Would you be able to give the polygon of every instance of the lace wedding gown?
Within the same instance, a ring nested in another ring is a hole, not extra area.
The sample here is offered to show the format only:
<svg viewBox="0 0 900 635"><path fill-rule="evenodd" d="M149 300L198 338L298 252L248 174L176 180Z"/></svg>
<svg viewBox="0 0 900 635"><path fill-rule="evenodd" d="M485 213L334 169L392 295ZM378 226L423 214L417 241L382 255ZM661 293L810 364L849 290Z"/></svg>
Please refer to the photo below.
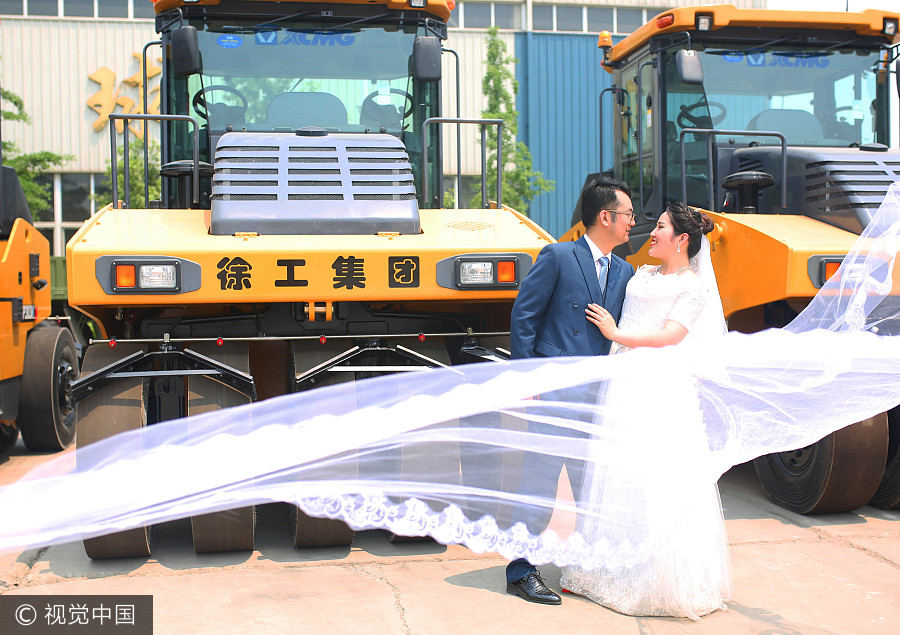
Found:
<svg viewBox="0 0 900 635"><path fill-rule="evenodd" d="M596 418L603 441L595 451L623 456L622 461L596 460L592 474L585 481L581 502L588 513L582 515L580 529L586 542L600 544L611 554L602 568L563 567L562 587L624 614L697 618L723 607L731 592L730 563L723 517L695 385L690 373L666 371L665 366L648 366L645 382L611 380L607 385L605 414ZM656 266L639 268L628 286L620 324L621 329L660 329L669 318L689 328L689 333L681 345L672 348L674 366L687 364L692 342L722 334L715 321L701 320L708 295L697 275L660 275ZM640 349L627 354L642 354Z"/></svg>

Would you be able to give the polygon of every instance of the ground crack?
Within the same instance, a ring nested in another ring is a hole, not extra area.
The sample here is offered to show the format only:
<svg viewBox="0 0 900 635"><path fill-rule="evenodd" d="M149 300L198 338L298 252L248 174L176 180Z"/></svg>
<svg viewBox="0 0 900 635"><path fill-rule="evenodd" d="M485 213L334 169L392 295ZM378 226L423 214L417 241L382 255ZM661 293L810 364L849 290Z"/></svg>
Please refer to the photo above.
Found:
<svg viewBox="0 0 900 635"><path fill-rule="evenodd" d="M380 564L376 564L360 565L355 564L345 567L362 577L369 579L385 584L392 592L394 601L394 605L401 623L402 630L400 632L404 635L410 635L410 631L409 626L406 620L405 609L401 600L401 593L398 588L384 577L384 566ZM370 567L374 567L376 571L370 570Z"/></svg>

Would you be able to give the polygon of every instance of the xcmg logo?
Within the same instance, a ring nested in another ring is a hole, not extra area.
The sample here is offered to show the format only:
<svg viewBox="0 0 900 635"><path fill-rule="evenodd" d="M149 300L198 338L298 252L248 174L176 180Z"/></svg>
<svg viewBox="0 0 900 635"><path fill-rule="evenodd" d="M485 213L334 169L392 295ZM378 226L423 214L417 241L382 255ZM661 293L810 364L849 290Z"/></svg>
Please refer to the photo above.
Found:
<svg viewBox="0 0 900 635"><path fill-rule="evenodd" d="M292 45L315 46L351 46L355 40L355 35L349 31L296 30L283 33L275 31L257 32L255 37L256 45Z"/></svg>
<svg viewBox="0 0 900 635"><path fill-rule="evenodd" d="M771 67L776 66L798 68L824 68L829 66L830 59L823 55L811 55L780 53L750 52L746 53L740 52L729 52L721 56L723 60L730 63L739 63L746 59L747 65L753 67Z"/></svg>

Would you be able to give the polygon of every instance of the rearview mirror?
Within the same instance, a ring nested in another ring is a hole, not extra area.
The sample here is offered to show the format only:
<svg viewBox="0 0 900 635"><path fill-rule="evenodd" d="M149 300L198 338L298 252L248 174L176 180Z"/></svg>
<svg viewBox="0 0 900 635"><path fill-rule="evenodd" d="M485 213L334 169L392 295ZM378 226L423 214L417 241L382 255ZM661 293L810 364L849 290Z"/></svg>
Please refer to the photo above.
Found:
<svg viewBox="0 0 900 635"><path fill-rule="evenodd" d="M412 74L416 80L424 82L438 82L441 78L441 43L439 38L435 36L417 36L414 41L412 60Z"/></svg>
<svg viewBox="0 0 900 635"><path fill-rule="evenodd" d="M703 73L701 60L696 51L688 49L678 51L675 56L676 68L680 79L684 84L693 85L703 85Z"/></svg>
<svg viewBox="0 0 900 635"><path fill-rule="evenodd" d="M176 76L184 77L199 73L201 69L201 62L197 31L195 27L189 25L185 25L172 30L170 39L173 72Z"/></svg>

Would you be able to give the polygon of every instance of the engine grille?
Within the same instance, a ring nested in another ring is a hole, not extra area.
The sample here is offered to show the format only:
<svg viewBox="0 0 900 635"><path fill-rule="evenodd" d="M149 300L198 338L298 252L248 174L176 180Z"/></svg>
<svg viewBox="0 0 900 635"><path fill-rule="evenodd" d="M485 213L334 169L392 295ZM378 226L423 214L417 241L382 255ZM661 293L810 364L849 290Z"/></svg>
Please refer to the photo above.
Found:
<svg viewBox="0 0 900 635"><path fill-rule="evenodd" d="M890 185L900 178L900 161L875 158L870 153L864 157L814 161L806 163L806 177L805 181L806 199L808 207L824 214L832 214L846 210L859 209L867 209L876 210L882 203Z"/></svg>
<svg viewBox="0 0 900 635"><path fill-rule="evenodd" d="M211 232L220 236L241 232L255 232L259 234L369 234L385 231L404 233L419 233L420 223L412 171L405 148L398 138L383 134L334 134L318 137L300 137L291 133L228 133L221 138L217 147L211 201Z"/></svg>

